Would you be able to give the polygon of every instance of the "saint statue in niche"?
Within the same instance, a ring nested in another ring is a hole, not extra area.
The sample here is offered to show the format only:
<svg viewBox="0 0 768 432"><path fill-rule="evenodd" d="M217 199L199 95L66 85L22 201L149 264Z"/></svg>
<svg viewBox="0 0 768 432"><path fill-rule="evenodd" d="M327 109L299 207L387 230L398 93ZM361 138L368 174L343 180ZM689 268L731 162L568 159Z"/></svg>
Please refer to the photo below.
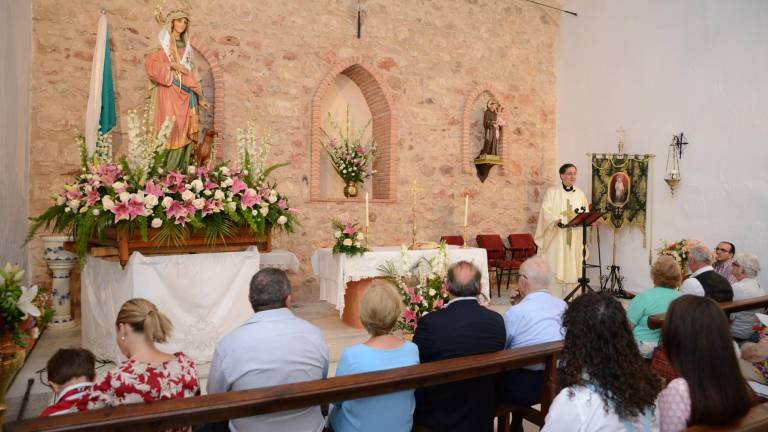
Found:
<svg viewBox="0 0 768 432"><path fill-rule="evenodd" d="M609 184L609 202L616 207L623 207L628 202L630 189L630 179L624 172L617 172L610 177Z"/></svg>
<svg viewBox="0 0 768 432"><path fill-rule="evenodd" d="M483 139L483 147L477 159L481 159L484 156L499 156L498 148L503 139L503 129L506 123L501 116L504 108L498 101L491 99L487 104L483 119L483 126L484 130Z"/></svg>
<svg viewBox="0 0 768 432"><path fill-rule="evenodd" d="M178 171L185 168L190 163L193 150L199 139L199 129L198 108L207 109L207 104L202 98L202 92L194 73L194 69L191 61L193 48L190 43L190 15L187 11L181 9L170 12L163 20L161 10L156 13L157 22L165 23L158 34L156 43L145 56L145 68L150 82L149 99L148 103L150 111L149 118L155 132L159 131L166 118L174 117L175 121L168 139L166 146L169 151L166 162L166 169Z"/></svg>

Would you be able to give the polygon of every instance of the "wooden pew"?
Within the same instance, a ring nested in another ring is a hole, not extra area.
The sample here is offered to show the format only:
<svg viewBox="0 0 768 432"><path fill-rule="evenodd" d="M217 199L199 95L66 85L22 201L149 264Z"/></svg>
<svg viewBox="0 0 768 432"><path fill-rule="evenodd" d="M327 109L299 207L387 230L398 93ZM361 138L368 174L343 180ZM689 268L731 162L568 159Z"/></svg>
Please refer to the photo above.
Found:
<svg viewBox="0 0 768 432"><path fill-rule="evenodd" d="M768 296L762 296L744 300L717 303L727 314L754 309L764 308L768 306ZM648 317L647 325L651 329L662 329L665 318L665 314L658 314Z"/></svg>
<svg viewBox="0 0 768 432"><path fill-rule="evenodd" d="M554 396L555 370L556 360L563 347L563 342L554 342L511 350L465 357L382 371L255 389L143 404L128 405L66 415L26 420L5 425L5 430L11 432L42 431L155 431L177 427L215 422L235 418L295 409L310 406L377 395L497 374L505 371L542 363L547 364L545 390L545 399L542 403L542 412L534 414L543 420Z"/></svg>
<svg viewBox="0 0 768 432"><path fill-rule="evenodd" d="M746 416L733 425L727 427L693 426L686 429L686 432L722 432L726 431L741 432L763 432L768 430L768 403L764 403L753 407Z"/></svg>

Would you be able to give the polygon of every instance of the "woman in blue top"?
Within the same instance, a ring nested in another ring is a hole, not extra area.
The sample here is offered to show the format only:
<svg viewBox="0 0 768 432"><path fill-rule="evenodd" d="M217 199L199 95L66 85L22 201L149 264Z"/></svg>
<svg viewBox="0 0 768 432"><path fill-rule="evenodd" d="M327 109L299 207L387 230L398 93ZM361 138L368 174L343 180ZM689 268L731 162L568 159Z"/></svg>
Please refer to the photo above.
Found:
<svg viewBox="0 0 768 432"><path fill-rule="evenodd" d="M679 264L673 257L666 255L661 255L651 267L650 275L653 282L654 288L641 292L630 303L627 310L628 319L632 327L633 335L641 354L646 358L651 358L653 351L658 344L661 333L659 329L653 330L648 327L647 322L649 316L666 313L670 303L682 294L677 290L681 283L681 272Z"/></svg>
<svg viewBox="0 0 768 432"><path fill-rule="evenodd" d="M336 376L355 374L415 365L419 363L419 355L417 345L391 334L392 329L400 316L402 304L400 296L392 286L385 282L374 282L366 290L360 301L360 317L363 325L371 336L366 342L346 348L342 354L337 367ZM412 428L415 399L413 389L384 395L346 401L333 406L329 419L334 432L343 432L354 431L409 432Z"/></svg>

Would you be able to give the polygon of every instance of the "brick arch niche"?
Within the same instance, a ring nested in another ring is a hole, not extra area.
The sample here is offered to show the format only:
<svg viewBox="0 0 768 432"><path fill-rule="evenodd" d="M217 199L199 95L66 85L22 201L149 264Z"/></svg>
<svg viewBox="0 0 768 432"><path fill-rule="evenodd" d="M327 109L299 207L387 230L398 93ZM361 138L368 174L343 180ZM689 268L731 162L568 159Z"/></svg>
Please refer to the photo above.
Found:
<svg viewBox="0 0 768 432"><path fill-rule="evenodd" d="M338 63L328 72L319 85L312 101L311 162L310 201L348 201L348 199L322 197L320 191L321 155L324 150L320 142L322 122L326 114L322 112L321 105L328 90L338 75L343 74L354 82L360 89L372 115L372 134L377 146L377 155L372 166L376 172L372 180L372 200L380 202L394 202L396 198L397 159L396 154L396 118L391 95L380 77L359 57L353 57Z"/></svg>
<svg viewBox="0 0 768 432"><path fill-rule="evenodd" d="M472 139L473 128L472 121L472 115L479 99L484 95L494 99L506 106L503 99L499 97L499 92L490 83L481 83L474 88L467 97L464 107L462 118L462 142L461 146L462 166L462 171L467 174L471 174L475 173L473 161L475 157ZM499 152L504 164L500 166L504 175L511 159L509 147L509 137L504 136L499 146ZM508 134L511 123L508 110L505 119L507 123L505 134ZM482 123L479 127L482 129Z"/></svg>
<svg viewBox="0 0 768 432"><path fill-rule="evenodd" d="M204 66L199 64L199 59L203 59L207 64L206 72L210 72L212 81L213 95L205 94L205 98L212 110L213 120L211 126L217 131L218 135L214 140L214 144L218 160L226 160L228 156L224 153L226 149L222 149L222 144L225 140L225 113L224 84L223 73L220 65L212 50L193 35L190 41L192 47L196 52L197 61L194 67L199 67ZM202 82L199 85L203 86L206 84ZM201 121L204 113L201 112ZM201 77L201 80L206 78Z"/></svg>

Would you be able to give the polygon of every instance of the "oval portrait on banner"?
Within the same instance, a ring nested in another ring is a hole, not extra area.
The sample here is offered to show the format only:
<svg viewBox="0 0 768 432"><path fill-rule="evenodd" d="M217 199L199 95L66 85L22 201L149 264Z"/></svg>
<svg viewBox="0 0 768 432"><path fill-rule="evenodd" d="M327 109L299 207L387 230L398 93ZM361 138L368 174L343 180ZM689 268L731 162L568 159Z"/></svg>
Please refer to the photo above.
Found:
<svg viewBox="0 0 768 432"><path fill-rule="evenodd" d="M628 202L631 185L630 180L626 173L622 172L617 172L610 177L609 184L609 202L616 207L623 207Z"/></svg>

